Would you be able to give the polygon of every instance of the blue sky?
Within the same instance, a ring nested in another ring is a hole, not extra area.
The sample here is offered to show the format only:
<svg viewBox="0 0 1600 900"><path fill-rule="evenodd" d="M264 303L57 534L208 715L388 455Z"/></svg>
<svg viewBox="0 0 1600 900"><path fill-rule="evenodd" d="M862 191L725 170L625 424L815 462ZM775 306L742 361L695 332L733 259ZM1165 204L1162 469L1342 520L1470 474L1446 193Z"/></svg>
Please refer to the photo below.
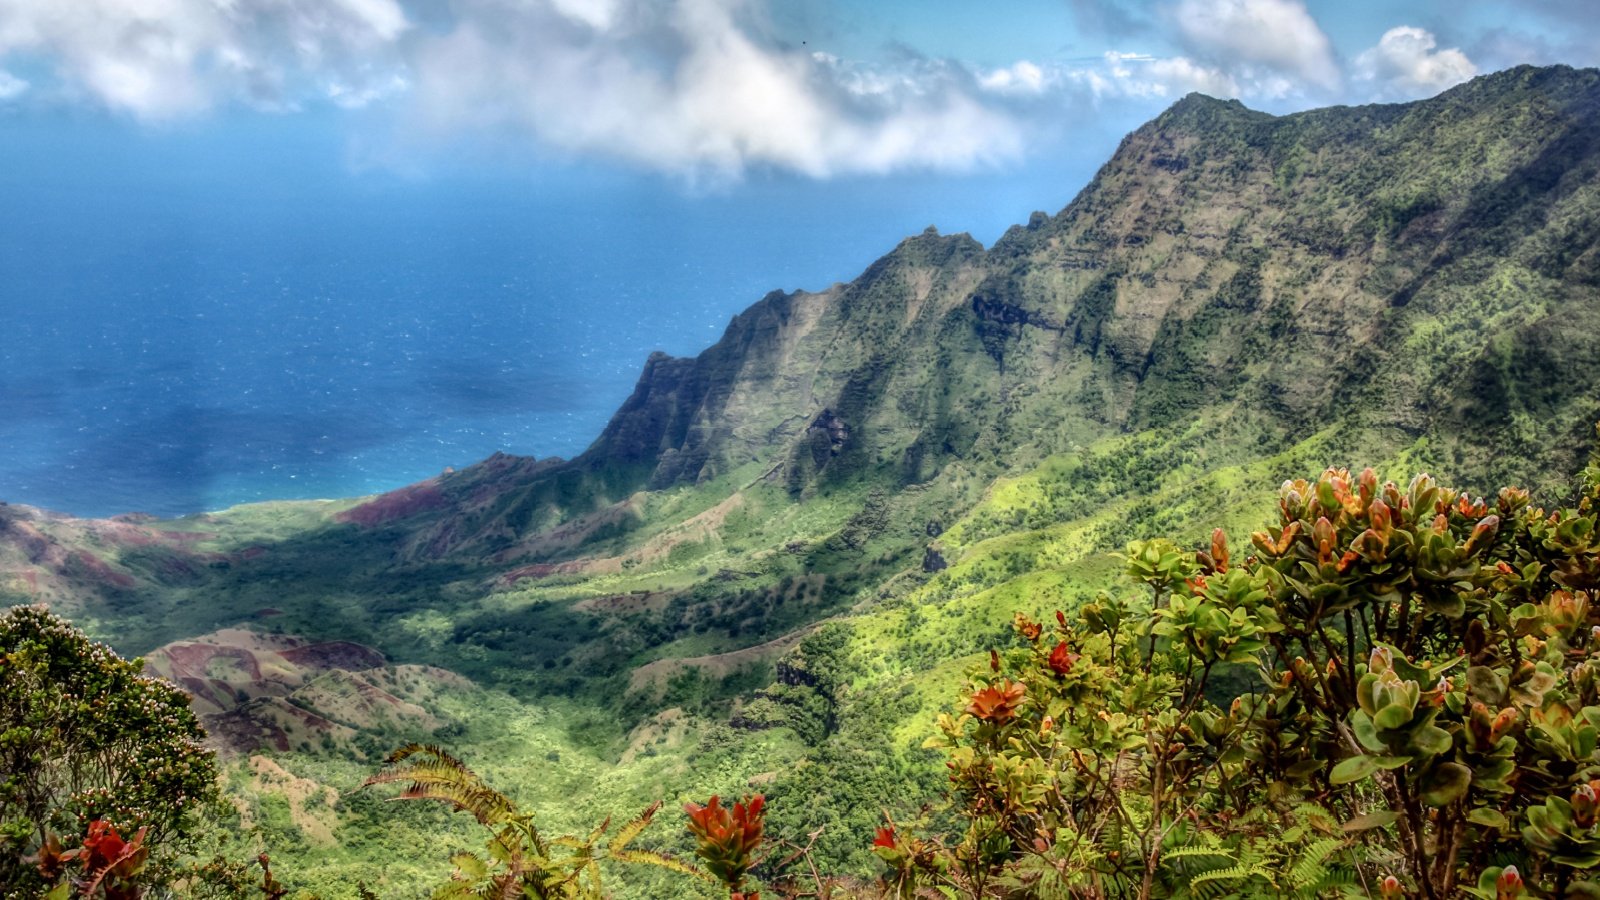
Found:
<svg viewBox="0 0 1600 900"><path fill-rule="evenodd" d="M1146 5L1095 0L433 0L0 0L0 433L0 498L94 515L136 509L176 514L257 499L360 494L392 487L504 450L541 456L581 452L626 395L651 349L692 355L714 341L730 317L772 289L818 288L853 277L902 238L932 225L990 242L1035 210L1060 211L1130 130L1191 90L1235 98L1269 111L1425 97L1476 75L1520 63L1600 63L1600 20L1585 1L1170 0Z"/></svg>
<svg viewBox="0 0 1600 900"><path fill-rule="evenodd" d="M1172 0L1141 4L1106 0L877 0L228 0L0 0L0 106L13 116L72 110L102 114L131 128L182 128L244 114L269 118L285 131L305 127L320 112L338 113L344 164L355 171L379 168L421 177L460 157L542 168L589 160L678 179L693 189L724 188L761 169L818 179L916 170L954 173L1015 168L1082 132L1135 122L1192 89L1271 109L1424 97L1472 75L1524 62L1592 65L1600 58L1600 32L1587 0L1387 2L1383 0Z"/></svg>

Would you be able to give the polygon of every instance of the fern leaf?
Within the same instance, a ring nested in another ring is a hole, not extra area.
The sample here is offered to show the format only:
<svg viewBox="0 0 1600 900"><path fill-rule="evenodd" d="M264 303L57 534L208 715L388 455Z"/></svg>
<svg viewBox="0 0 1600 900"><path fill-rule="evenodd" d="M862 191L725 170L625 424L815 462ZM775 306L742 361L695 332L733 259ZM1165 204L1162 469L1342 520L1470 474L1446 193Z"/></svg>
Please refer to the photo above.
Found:
<svg viewBox="0 0 1600 900"><path fill-rule="evenodd" d="M608 852L614 856L618 854L643 832L651 822L655 813L662 807L662 802L658 800L621 828L608 845Z"/></svg>
<svg viewBox="0 0 1600 900"><path fill-rule="evenodd" d="M427 799L443 802L470 813L482 824L490 827L510 821L519 815L516 805L503 794L492 788L460 761L436 745L412 743L397 749L386 760L382 769L365 780L362 787L396 783L409 784L396 799Z"/></svg>
<svg viewBox="0 0 1600 900"><path fill-rule="evenodd" d="M1343 841L1332 838L1326 838L1309 844L1289 869L1289 882L1294 888L1303 889L1322 882L1328 874L1327 861L1344 845Z"/></svg>
<svg viewBox="0 0 1600 900"><path fill-rule="evenodd" d="M710 883L717 883L715 878L697 867L674 857L654 851L633 849L624 849L611 853L612 858L626 862L653 866L688 875Z"/></svg>
<svg viewBox="0 0 1600 900"><path fill-rule="evenodd" d="M587 845L594 845L609 827L611 819L608 815L601 823L594 828L586 838L584 842Z"/></svg>
<svg viewBox="0 0 1600 900"><path fill-rule="evenodd" d="M1162 860L1177 859L1185 859L1193 857L1202 857L1223 858L1236 863L1235 857L1229 852L1221 848L1199 847L1190 846L1163 851Z"/></svg>

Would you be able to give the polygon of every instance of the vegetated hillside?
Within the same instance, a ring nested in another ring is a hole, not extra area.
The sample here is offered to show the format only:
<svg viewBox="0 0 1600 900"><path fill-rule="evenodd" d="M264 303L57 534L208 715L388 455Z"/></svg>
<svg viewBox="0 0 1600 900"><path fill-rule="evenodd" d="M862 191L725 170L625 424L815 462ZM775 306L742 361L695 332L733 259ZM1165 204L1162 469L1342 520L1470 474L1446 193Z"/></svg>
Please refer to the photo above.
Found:
<svg viewBox="0 0 1600 900"><path fill-rule="evenodd" d="M1265 486L1340 462L1437 467L1458 484L1560 485L1585 456L1600 394L1600 71L1559 68L1502 71L1417 103L1267 115L1194 94L1129 136L1091 184L1059 215L1038 214L986 250L967 236L912 236L848 285L762 298L697 359L650 358L635 390L588 452L569 462L502 456L366 502L263 505L165 523L135 523L139 538L13 506L0 520L0 590L55 600L128 651L251 621L317 640L360 640L400 663L438 664L550 711L538 729L565 729L567 748L610 760L667 754L624 790L734 789L756 774L775 796L775 828L800 828L806 815L848 824L930 789L918 736L964 656L993 641L1014 608L1067 604L1105 582L1106 551L1135 536L1257 523ZM860 862L862 841L842 826L822 842L829 860ZM490 726L464 711L456 733L484 740Z"/></svg>

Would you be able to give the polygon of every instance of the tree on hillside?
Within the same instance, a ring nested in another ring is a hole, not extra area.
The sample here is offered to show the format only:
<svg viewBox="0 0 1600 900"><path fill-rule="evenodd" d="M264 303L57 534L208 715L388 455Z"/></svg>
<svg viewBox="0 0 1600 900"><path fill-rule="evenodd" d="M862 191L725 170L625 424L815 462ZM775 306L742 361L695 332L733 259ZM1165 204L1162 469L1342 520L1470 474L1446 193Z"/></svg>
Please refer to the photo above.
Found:
<svg viewBox="0 0 1600 900"><path fill-rule="evenodd" d="M139 879L153 884L174 872L181 849L196 828L199 816L218 798L217 774L212 752L201 745L204 734L183 692L165 682L141 674L139 662L121 659L106 646L92 642L65 621L39 606L18 606L0 613L0 881L9 896L36 896L55 882L43 874L58 862L63 846L84 848L76 859L87 861L115 846L124 872L134 871L129 862L138 853Z"/></svg>

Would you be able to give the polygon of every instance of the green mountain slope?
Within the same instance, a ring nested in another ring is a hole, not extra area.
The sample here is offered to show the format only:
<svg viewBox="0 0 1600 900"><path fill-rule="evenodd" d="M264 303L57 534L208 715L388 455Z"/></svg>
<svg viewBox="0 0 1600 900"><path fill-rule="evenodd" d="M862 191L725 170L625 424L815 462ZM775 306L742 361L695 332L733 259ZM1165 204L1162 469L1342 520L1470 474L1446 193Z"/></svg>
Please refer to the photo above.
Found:
<svg viewBox="0 0 1600 900"><path fill-rule="evenodd" d="M651 356L632 395L585 454L569 461L499 456L380 497L323 504L265 504L169 522L83 522L14 506L0 509L0 588L8 599L48 599L129 653L238 625L375 646L396 663L436 665L471 677L493 700L447 696L425 711L510 770L526 760L503 730L515 721L539 751L612 776L613 788L585 801L612 812L647 794L740 789L753 777L773 795L776 826L804 834L808 817L838 823L819 846L834 864L865 866L858 830L885 805L912 803L938 787L919 740L968 654L983 650L1019 606L1037 613L1091 594L1112 572L1105 553L1138 536L1256 525L1270 485L1338 463L1435 467L1462 484L1562 485L1586 455L1600 395L1600 71L1559 68L1506 70L1414 104L1317 110L1279 118L1193 94L1129 136L1093 181L1057 216L1038 214L986 249L965 235L910 237L855 280L819 292L773 293L733 319L721 340L694 359ZM282 759L325 784L355 776L382 731ZM536 778L516 778L539 801L562 801Z"/></svg>

